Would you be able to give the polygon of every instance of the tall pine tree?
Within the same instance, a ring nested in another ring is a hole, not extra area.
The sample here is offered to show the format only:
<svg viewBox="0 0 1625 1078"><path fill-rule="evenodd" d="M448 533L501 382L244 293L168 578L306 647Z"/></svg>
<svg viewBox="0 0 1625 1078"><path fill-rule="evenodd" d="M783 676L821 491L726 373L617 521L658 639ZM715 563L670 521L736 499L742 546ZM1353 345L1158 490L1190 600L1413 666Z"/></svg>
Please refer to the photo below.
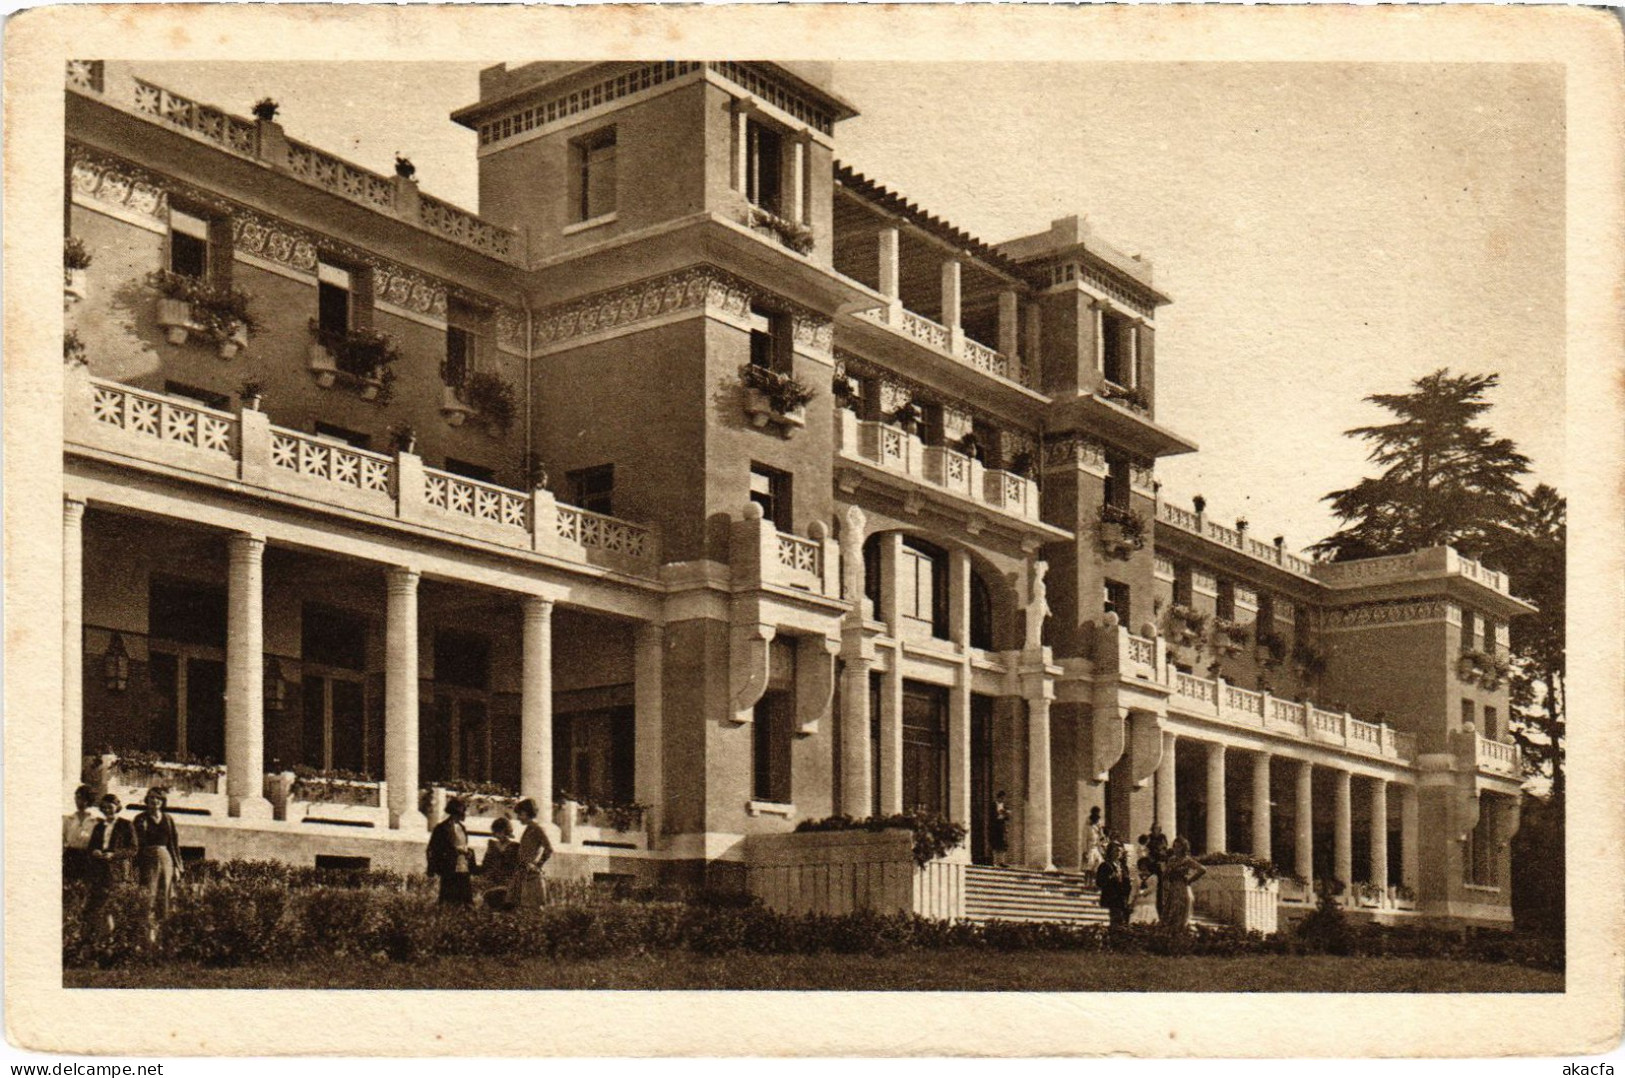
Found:
<svg viewBox="0 0 1625 1078"><path fill-rule="evenodd" d="M1498 384L1498 374L1453 376L1443 368L1414 382L1410 394L1374 394L1364 399L1394 413L1396 422L1350 429L1345 434L1371 442L1368 459L1383 468L1382 474L1325 497L1346 526L1310 549L1335 562L1391 554L1440 545L1451 545L1472 558L1482 557L1517 511L1522 495L1518 480L1527 473L1529 461L1509 439L1499 438L1475 421L1492 406L1483 396Z"/></svg>

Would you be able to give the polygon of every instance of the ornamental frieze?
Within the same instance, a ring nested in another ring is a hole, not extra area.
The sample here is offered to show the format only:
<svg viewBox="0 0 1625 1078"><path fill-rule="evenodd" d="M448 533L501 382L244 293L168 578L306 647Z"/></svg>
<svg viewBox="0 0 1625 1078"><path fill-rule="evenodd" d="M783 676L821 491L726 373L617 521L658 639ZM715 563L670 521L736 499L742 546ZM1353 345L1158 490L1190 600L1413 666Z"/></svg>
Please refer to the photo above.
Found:
<svg viewBox="0 0 1625 1078"><path fill-rule="evenodd" d="M933 388L904 377L843 349L835 348L833 352L837 377L861 378L873 381L877 388L877 407L882 414L888 415L912 401L937 406L942 409L945 429L969 431L978 420L993 430L1010 431L1009 423L975 407L961 399L944 394ZM1018 438L1018 450L1032 451L1037 441L1027 432L1013 433L1008 436Z"/></svg>
<svg viewBox="0 0 1625 1078"><path fill-rule="evenodd" d="M446 286L392 263L375 259L370 261L373 277L374 299L445 322L447 314L447 290Z"/></svg>
<svg viewBox="0 0 1625 1078"><path fill-rule="evenodd" d="M317 273L318 254L316 245L308 235L277 222L249 212L239 212L232 217L233 248L308 275Z"/></svg>
<svg viewBox="0 0 1625 1078"><path fill-rule="evenodd" d="M1139 491L1148 495L1154 495L1157 489L1153 465L1133 460L1130 464L1130 485L1132 489Z"/></svg>
<svg viewBox="0 0 1625 1078"><path fill-rule="evenodd" d="M1455 604L1439 599L1377 603L1327 610L1323 616L1324 629L1331 631L1373 626L1444 620L1453 624L1459 624L1459 611Z"/></svg>
<svg viewBox="0 0 1625 1078"><path fill-rule="evenodd" d="M167 226L168 220L168 194L164 187L151 175L124 163L92 155L74 146L71 151L70 183L75 194L111 206L135 213Z"/></svg>
<svg viewBox="0 0 1625 1078"><path fill-rule="evenodd" d="M1043 465L1045 470L1079 468L1102 474L1107 469L1106 452L1103 444L1078 434L1069 434L1054 438L1047 439L1044 444Z"/></svg>
<svg viewBox="0 0 1625 1078"><path fill-rule="evenodd" d="M700 310L741 319L748 317L753 304L759 301L775 309L787 310L792 319L792 334L796 344L827 352L833 345L833 321L810 310L785 303L783 299L714 267L700 265L540 311L535 322L534 345L543 348L587 335L614 330L673 313Z"/></svg>
<svg viewBox="0 0 1625 1078"><path fill-rule="evenodd" d="M522 312L511 308L498 308L495 321L496 337L499 345L522 352L526 349L525 321Z"/></svg>

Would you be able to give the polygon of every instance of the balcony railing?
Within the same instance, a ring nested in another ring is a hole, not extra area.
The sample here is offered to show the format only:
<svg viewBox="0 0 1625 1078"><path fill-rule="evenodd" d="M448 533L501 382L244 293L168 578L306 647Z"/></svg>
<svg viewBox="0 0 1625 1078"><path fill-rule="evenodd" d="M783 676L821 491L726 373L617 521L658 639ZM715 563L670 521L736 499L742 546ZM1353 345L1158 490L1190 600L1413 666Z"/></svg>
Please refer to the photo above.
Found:
<svg viewBox="0 0 1625 1078"><path fill-rule="evenodd" d="M1009 355L970 339L946 326L904 308L899 304L859 312L858 316L877 324L886 326L936 351L984 372L1032 388L1030 373L1019 357Z"/></svg>
<svg viewBox="0 0 1625 1078"><path fill-rule="evenodd" d="M1265 562L1276 565L1290 572L1307 577L1315 575L1315 563L1289 553L1281 546L1255 540L1239 529L1227 527L1213 520L1165 502L1159 502L1157 516L1159 522L1205 538Z"/></svg>
<svg viewBox="0 0 1625 1078"><path fill-rule="evenodd" d="M108 65L101 61L69 61L66 70L67 86L212 143L229 152L278 168L304 181L371 208L398 217L449 240L503 260L517 260L521 252L517 233L436 198L419 194L414 184L367 170L307 144L286 138L275 124L257 122L190 99L151 82L127 76L121 81L109 77Z"/></svg>
<svg viewBox="0 0 1625 1078"><path fill-rule="evenodd" d="M844 456L879 467L885 471L916 478L925 485L944 490L1020 518L1037 522L1040 518L1037 485L1031 480L1006 471L985 468L980 462L944 447L926 447L918 437L886 423L860 420L847 409L836 410L840 451Z"/></svg>
<svg viewBox="0 0 1625 1078"><path fill-rule="evenodd" d="M132 461L306 499L323 506L435 529L457 536L650 576L660 564L658 537L649 527L556 503L548 490L520 491L426 467L415 454L388 456L298 431L273 426L262 412L229 413L177 398L91 377L80 367L69 368L65 389L65 428L68 443Z"/></svg>
<svg viewBox="0 0 1625 1078"><path fill-rule="evenodd" d="M1475 764L1482 769L1515 777L1521 774L1521 754L1517 745L1501 742L1478 735L1475 746Z"/></svg>

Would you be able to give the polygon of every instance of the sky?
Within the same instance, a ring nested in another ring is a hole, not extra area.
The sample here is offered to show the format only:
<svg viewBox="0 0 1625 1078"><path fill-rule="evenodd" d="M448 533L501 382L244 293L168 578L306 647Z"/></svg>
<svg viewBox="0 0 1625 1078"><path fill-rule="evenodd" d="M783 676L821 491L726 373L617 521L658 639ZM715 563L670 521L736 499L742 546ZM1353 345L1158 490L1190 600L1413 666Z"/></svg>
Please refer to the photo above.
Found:
<svg viewBox="0 0 1625 1078"><path fill-rule="evenodd" d="M1365 395L1397 392L1437 368L1502 375L1486 423L1532 457L1534 480L1563 487L1564 237L1564 85L1560 67L1533 64L1087 63L836 63L835 87L861 111L836 129L838 158L986 242L1041 232L1055 219L1079 213L1114 247L1152 260L1158 288L1175 300L1157 314L1158 421L1199 444L1201 452L1158 462L1164 499L1186 506L1200 492L1218 520L1247 516L1256 536L1283 535L1298 550L1337 528L1321 497L1371 474L1363 446L1341 432L1386 418ZM478 65L454 63L187 63L142 63L136 71L178 92L243 115L260 96L274 96L289 134L387 174L397 151L412 157L425 191L477 209L475 136L445 117L477 98Z"/></svg>

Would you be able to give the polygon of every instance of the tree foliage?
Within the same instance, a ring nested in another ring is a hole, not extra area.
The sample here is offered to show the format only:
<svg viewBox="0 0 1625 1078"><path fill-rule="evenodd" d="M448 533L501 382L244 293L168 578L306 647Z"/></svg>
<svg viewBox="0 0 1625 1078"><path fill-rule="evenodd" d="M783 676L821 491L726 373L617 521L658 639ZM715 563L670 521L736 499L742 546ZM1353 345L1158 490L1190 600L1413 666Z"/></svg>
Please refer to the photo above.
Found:
<svg viewBox="0 0 1625 1078"><path fill-rule="evenodd" d="M1368 459L1383 468L1382 474L1326 496L1334 511L1348 525L1311 548L1318 554L1340 562L1450 544L1471 558L1484 555L1523 497L1518 480L1527 473L1529 461L1509 439L1499 438L1476 421L1491 407L1484 394L1498 385L1498 374L1453 376L1443 368L1414 382L1410 394L1374 394L1364 399L1394 413L1396 422L1355 428L1344 433L1371 443Z"/></svg>

